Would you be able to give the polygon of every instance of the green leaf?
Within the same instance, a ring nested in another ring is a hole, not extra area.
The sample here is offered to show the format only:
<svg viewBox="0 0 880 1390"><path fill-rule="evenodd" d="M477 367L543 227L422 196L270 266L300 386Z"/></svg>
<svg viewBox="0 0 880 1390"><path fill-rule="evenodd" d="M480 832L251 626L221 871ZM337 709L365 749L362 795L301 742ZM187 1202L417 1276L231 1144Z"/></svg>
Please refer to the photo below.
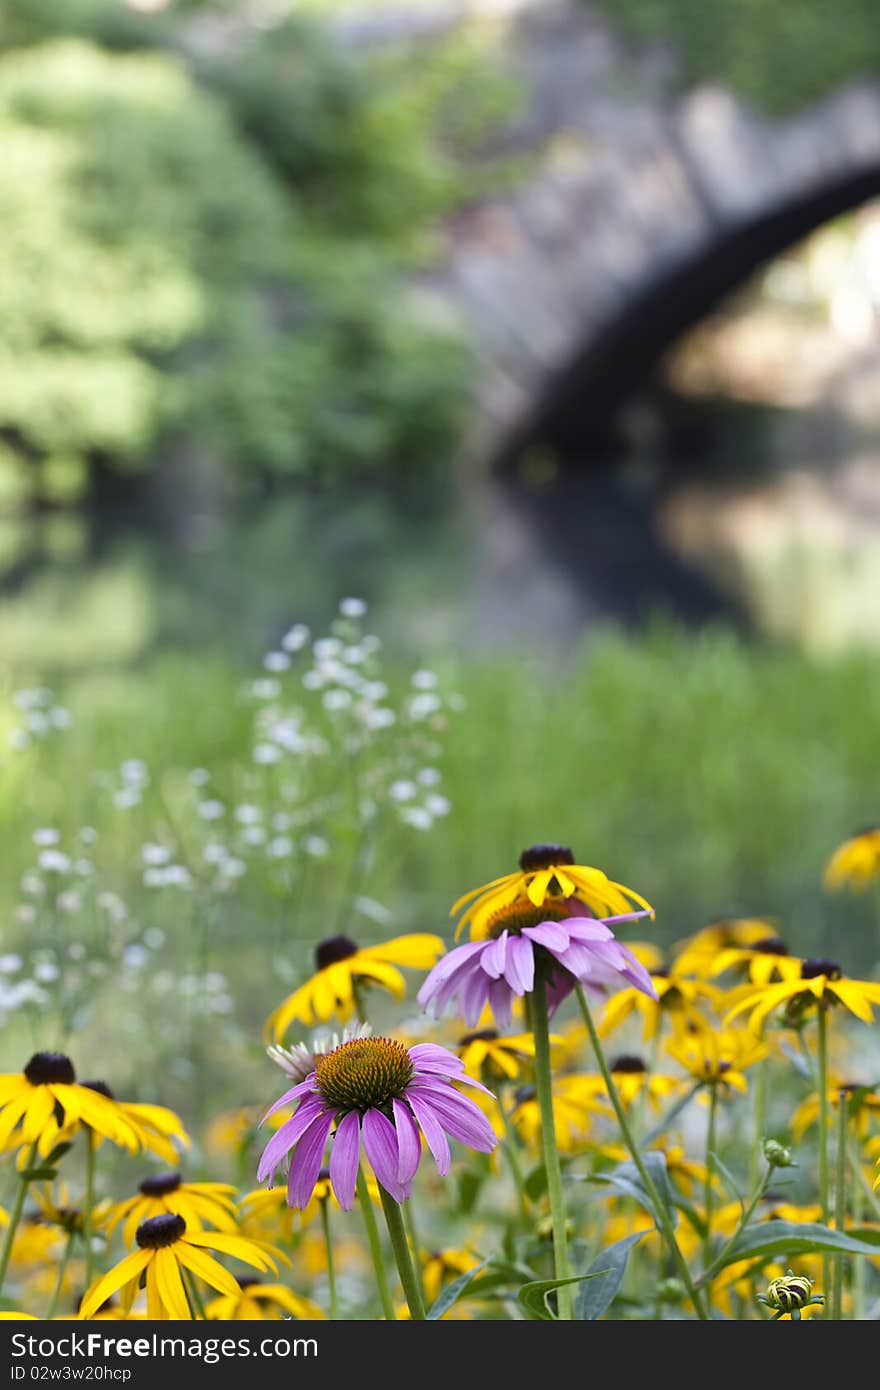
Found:
<svg viewBox="0 0 880 1390"><path fill-rule="evenodd" d="M519 1289L518 1297L522 1306L536 1318L542 1320L555 1320L555 1315L549 1309L546 1303L546 1295L562 1286L575 1284L598 1277L607 1271L603 1270L559 1280L559 1279L536 1281L525 1284Z"/></svg>
<svg viewBox="0 0 880 1390"><path fill-rule="evenodd" d="M56 1169L48 1164L30 1168L28 1168L22 1171L20 1175L23 1181L27 1182L36 1181L52 1181L57 1177Z"/></svg>
<svg viewBox="0 0 880 1390"><path fill-rule="evenodd" d="M818 1223L795 1223L778 1220L771 1220L746 1227L736 1238L724 1254L723 1266L742 1260L761 1256L790 1255L814 1253L846 1253L877 1257L880 1252L880 1230L867 1228L849 1232L839 1232Z"/></svg>
<svg viewBox="0 0 880 1390"><path fill-rule="evenodd" d="M604 1314L617 1294L623 1279L630 1250L647 1232L642 1231L626 1237L613 1244L600 1253L588 1268L587 1276L595 1280L580 1291L575 1304L575 1319L580 1320L596 1320Z"/></svg>
<svg viewBox="0 0 880 1390"><path fill-rule="evenodd" d="M627 1196L632 1197L658 1221L658 1215L653 1199L645 1187L633 1161L627 1161L608 1171L594 1174L590 1180L611 1185ZM658 1150L642 1154L642 1161L653 1183L656 1192L668 1218L673 1227L677 1226L678 1218L668 1179L665 1155Z"/></svg>
<svg viewBox="0 0 880 1390"><path fill-rule="evenodd" d="M55 1166L60 1160L73 1146L71 1142L64 1142L56 1145L47 1157L45 1161L48 1166Z"/></svg>
<svg viewBox="0 0 880 1390"><path fill-rule="evenodd" d="M426 1314L426 1320L438 1320L452 1307L464 1293L474 1279L490 1262L488 1257L460 1276L444 1288Z"/></svg>

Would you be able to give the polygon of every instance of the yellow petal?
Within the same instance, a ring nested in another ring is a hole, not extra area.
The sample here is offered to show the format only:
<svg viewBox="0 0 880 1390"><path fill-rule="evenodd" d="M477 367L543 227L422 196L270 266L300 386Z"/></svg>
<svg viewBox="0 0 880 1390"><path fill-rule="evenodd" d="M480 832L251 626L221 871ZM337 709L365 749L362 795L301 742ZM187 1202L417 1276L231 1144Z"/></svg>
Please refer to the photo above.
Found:
<svg viewBox="0 0 880 1390"><path fill-rule="evenodd" d="M137 1280L141 1272L148 1264L154 1251L140 1249L128 1255L116 1266L92 1285L83 1298L80 1309L80 1318L89 1319L102 1305L109 1298L126 1284Z"/></svg>
<svg viewBox="0 0 880 1390"><path fill-rule="evenodd" d="M184 1288L175 1252L175 1248L163 1248L156 1251L155 1263L156 1277L159 1293L164 1305L173 1319L191 1320L193 1315Z"/></svg>
<svg viewBox="0 0 880 1390"><path fill-rule="evenodd" d="M414 969L431 969L446 950L442 939L436 935L425 933L415 933L398 937L386 943L364 949L358 952L358 959L370 958Z"/></svg>
<svg viewBox="0 0 880 1390"><path fill-rule="evenodd" d="M239 1259L252 1266L263 1270L270 1268L277 1274L277 1267L273 1259L266 1254L253 1242L242 1237L220 1232L195 1231L186 1233L182 1238L185 1243L215 1250Z"/></svg>
<svg viewBox="0 0 880 1390"><path fill-rule="evenodd" d="M870 1003L865 996L865 990L860 983L840 980L828 982L829 991L833 992L856 1017L870 1025L873 1021L873 1014Z"/></svg>
<svg viewBox="0 0 880 1390"><path fill-rule="evenodd" d="M240 1286L232 1274L208 1253L199 1249L187 1240L180 1240L177 1245L178 1260L200 1279L219 1292L237 1300L241 1293Z"/></svg>

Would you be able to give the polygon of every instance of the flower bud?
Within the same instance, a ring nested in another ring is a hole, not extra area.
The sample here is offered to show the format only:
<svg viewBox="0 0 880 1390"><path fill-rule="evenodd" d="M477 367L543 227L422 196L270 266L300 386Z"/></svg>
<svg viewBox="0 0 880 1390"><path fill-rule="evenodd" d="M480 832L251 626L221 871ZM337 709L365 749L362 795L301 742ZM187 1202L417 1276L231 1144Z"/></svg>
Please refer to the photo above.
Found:
<svg viewBox="0 0 880 1390"><path fill-rule="evenodd" d="M794 1166L791 1150L773 1139L765 1139L763 1143L763 1154L769 1164L773 1167L783 1167Z"/></svg>

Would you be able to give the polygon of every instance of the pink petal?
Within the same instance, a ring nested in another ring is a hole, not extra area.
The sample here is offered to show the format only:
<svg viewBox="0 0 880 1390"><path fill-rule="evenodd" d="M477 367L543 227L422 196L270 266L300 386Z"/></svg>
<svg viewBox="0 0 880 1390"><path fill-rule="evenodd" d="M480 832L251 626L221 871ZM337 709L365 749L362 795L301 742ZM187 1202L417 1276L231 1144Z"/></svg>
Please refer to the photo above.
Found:
<svg viewBox="0 0 880 1390"><path fill-rule="evenodd" d="M570 938L566 923L556 923L547 921L532 927L524 927L522 934L553 952L564 951L569 944Z"/></svg>
<svg viewBox="0 0 880 1390"><path fill-rule="evenodd" d="M422 1097L408 1089L406 1099L419 1123L440 1175L446 1176L449 1170L451 1158L448 1142L444 1132L430 1105L430 1098Z"/></svg>
<svg viewBox="0 0 880 1390"><path fill-rule="evenodd" d="M397 1132L399 1155L398 1180L405 1185L411 1182L418 1168L421 1157L421 1141L418 1128L409 1108L398 1099L394 1099L392 1105L395 1125Z"/></svg>
<svg viewBox="0 0 880 1390"><path fill-rule="evenodd" d="M288 1202L291 1207L302 1209L306 1207L312 1195L320 1170L328 1136L337 1113L331 1110L320 1115L299 1141L291 1156L288 1184Z"/></svg>
<svg viewBox="0 0 880 1390"><path fill-rule="evenodd" d="M330 1153L330 1179L332 1187L341 1208L346 1211L353 1209L358 1172L360 1144L360 1122L358 1112L352 1111L343 1117L337 1126Z"/></svg>
<svg viewBox="0 0 880 1390"><path fill-rule="evenodd" d="M314 1093L316 1089L315 1073L313 1072L303 1081L286 1092L265 1112L259 1123L261 1128L267 1119L279 1109L293 1100L308 1093Z"/></svg>
<svg viewBox="0 0 880 1390"><path fill-rule="evenodd" d="M511 937L508 947L505 978L515 993L519 996L532 991L534 984L534 950L529 940L521 936Z"/></svg>
<svg viewBox="0 0 880 1390"><path fill-rule="evenodd" d="M293 1116L284 1123L270 1138L263 1152L257 1171L257 1180L262 1183L270 1174L274 1181L274 1173L284 1157L320 1115L323 1103L319 1097L302 1102Z"/></svg>
<svg viewBox="0 0 880 1390"><path fill-rule="evenodd" d="M364 1114L362 1124L363 1141L367 1157L379 1182L396 1201L403 1201L406 1194L398 1176L400 1165L400 1155L396 1128L379 1109L371 1108Z"/></svg>
<svg viewBox="0 0 880 1390"><path fill-rule="evenodd" d="M416 1045L409 1049L411 1059L419 1070L434 1071L441 1073L457 1074L463 1070L464 1065L460 1058L447 1049L436 1044L426 1043Z"/></svg>
<svg viewBox="0 0 880 1390"><path fill-rule="evenodd" d="M481 968L491 979L496 979L504 974L507 953L508 933L506 928L496 940L485 946L480 961Z"/></svg>

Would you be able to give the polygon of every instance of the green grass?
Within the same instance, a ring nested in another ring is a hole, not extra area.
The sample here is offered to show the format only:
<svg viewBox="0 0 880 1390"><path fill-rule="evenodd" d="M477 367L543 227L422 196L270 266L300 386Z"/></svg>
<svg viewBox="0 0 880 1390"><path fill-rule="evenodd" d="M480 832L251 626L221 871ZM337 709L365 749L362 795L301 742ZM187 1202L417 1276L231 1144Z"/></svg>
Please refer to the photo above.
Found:
<svg viewBox="0 0 880 1390"><path fill-rule="evenodd" d="M351 829L340 832L341 862L316 865L291 894L253 874L227 897L205 901L143 890L133 870L140 844L161 832L165 804L176 804L187 768L212 768L220 788L235 796L250 749L250 716L238 693L250 671L222 652L169 651L136 667L65 676L62 695L76 717L75 728L7 762L0 792L0 839L4 854L2 952L46 930L57 945L73 930L60 920L34 928L12 922L20 874L33 862L32 829L49 825L71 834L84 824L97 826L101 884L122 892L142 931L159 925L168 941L155 964L179 974L192 970L199 932L206 932L207 967L227 972L237 1004L236 1016L198 1025L185 1047L198 1072L180 1064L180 1039L171 1046L167 1013L145 1018L138 995L109 993L72 1044L84 1073L104 1066L111 1042L128 1092L178 1105L192 1116L199 1094L211 1096L211 1113L266 1089L260 1029L267 1013L311 967L311 943L344 928L365 943L408 931L449 931L448 907L462 891L512 869L523 846L546 839L571 844L579 861L595 864L646 895L657 908L657 923L636 933L670 944L720 915L771 914L797 954L830 955L856 976L876 968L875 896L824 895L820 880L829 852L856 827L876 820L880 766L880 657L857 653L824 663L790 651L749 647L724 630L693 638L662 628L640 641L607 634L566 660L531 653L453 658L436 663L445 683L464 697L465 707L451 718L440 763L454 811L426 833L397 826L379 841L355 887L390 910L387 927L351 910ZM142 757L154 771L154 785L135 812L115 812L94 777L132 757ZM7 1030L10 1066L24 1046L48 1046L38 1023L33 1033L16 1024ZM342 760L323 771L332 781L349 775Z"/></svg>
<svg viewBox="0 0 880 1390"><path fill-rule="evenodd" d="M448 903L464 888L508 870L523 845L548 838L572 844L580 860L595 863L645 893L658 907L657 933L670 941L722 913L777 913L800 943L821 944L824 918L856 926L872 916L846 900L823 900L818 884L829 851L855 827L876 820L880 766L880 657L856 653L827 663L787 650L751 648L722 630L695 639L662 629L642 642L608 635L566 661L527 654L450 661L440 670L467 705L451 722L443 762L454 813L424 837L411 832L374 864L366 889L389 901L401 928L442 925ZM24 782L8 777L0 801L0 829L10 866L30 823L79 825L96 814L92 772L138 755L157 768L184 770L203 763L227 777L246 756L249 721L236 693L248 672L223 655L168 653L136 670L70 678L64 695L77 717L76 729L65 737L63 767L49 744L29 758ZM869 962L862 939L856 945L863 966Z"/></svg>

